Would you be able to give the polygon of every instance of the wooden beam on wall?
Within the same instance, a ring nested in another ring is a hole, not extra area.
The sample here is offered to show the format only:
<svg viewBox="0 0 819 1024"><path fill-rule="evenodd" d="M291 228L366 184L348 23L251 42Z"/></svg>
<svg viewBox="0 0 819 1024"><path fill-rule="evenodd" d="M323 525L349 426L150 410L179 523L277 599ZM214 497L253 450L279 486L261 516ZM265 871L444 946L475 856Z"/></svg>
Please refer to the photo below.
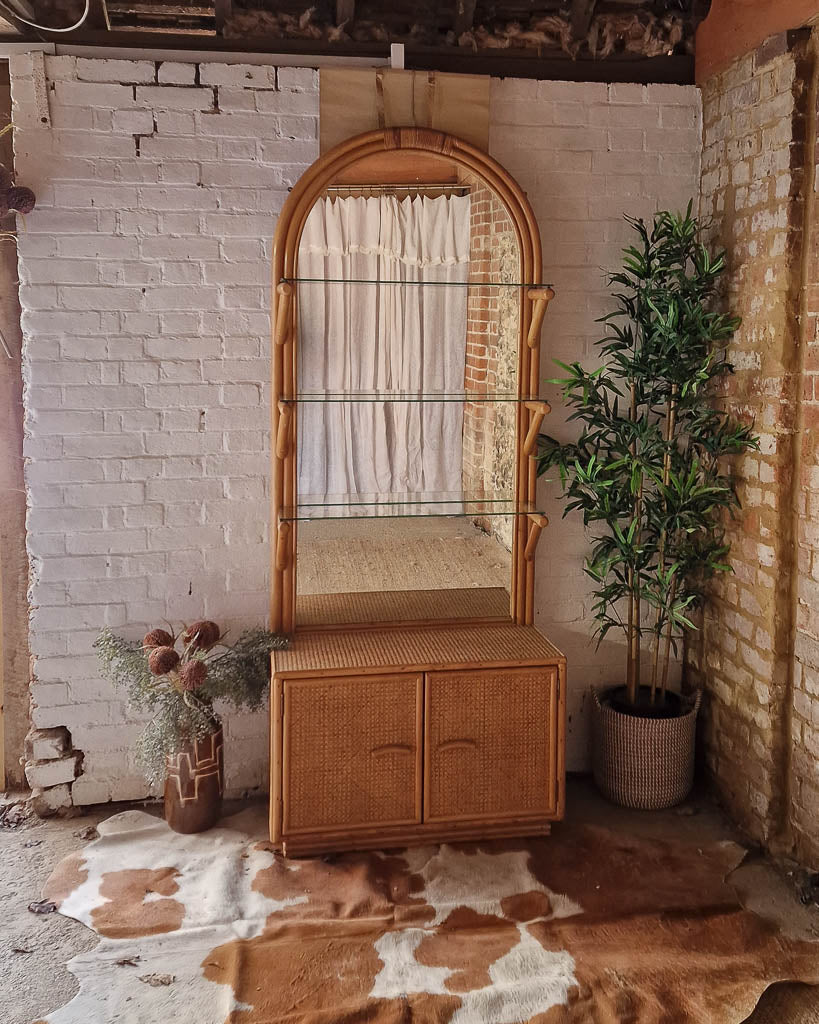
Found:
<svg viewBox="0 0 819 1024"><path fill-rule="evenodd" d="M29 666L27 585L29 568L26 550L26 499L23 472L23 414L21 355L22 339L15 244L8 242L0 247L0 413L0 789L21 787L26 784L19 761L24 751L24 738L29 727ZM11 119L11 103L8 62L0 61L0 126ZM13 173L12 133L7 133L0 141L0 160ZM15 231L15 217L3 219L3 230Z"/></svg>
<svg viewBox="0 0 819 1024"><path fill-rule="evenodd" d="M336 25L340 25L346 22L352 22L355 17L355 0L336 0L335 11L335 21Z"/></svg>
<svg viewBox="0 0 819 1024"><path fill-rule="evenodd" d="M217 36L222 37L224 33L225 26L232 16L232 0L214 0L215 28Z"/></svg>
<svg viewBox="0 0 819 1024"><path fill-rule="evenodd" d="M107 7L106 0L90 0L89 5L89 12L83 27L100 31L108 31L111 27Z"/></svg>
<svg viewBox="0 0 819 1024"><path fill-rule="evenodd" d="M476 0L455 0L454 32L457 38L463 33L472 29L473 25L476 6Z"/></svg>
<svg viewBox="0 0 819 1024"><path fill-rule="evenodd" d="M570 23L572 38L576 41L580 41L587 38L588 34L594 14L596 0L572 0Z"/></svg>

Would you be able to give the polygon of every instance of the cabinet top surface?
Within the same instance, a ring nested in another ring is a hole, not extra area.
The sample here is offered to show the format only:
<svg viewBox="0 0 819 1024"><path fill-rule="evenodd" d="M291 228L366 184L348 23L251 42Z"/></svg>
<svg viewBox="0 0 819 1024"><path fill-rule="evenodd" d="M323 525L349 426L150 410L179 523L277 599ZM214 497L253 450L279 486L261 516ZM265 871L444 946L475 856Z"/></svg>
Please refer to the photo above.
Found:
<svg viewBox="0 0 819 1024"><path fill-rule="evenodd" d="M369 629L344 633L298 633L287 650L271 652L273 675L297 675L331 671L348 672L358 670L430 670L444 668L515 664L540 664L564 660L562 653L533 627L510 624L435 627L413 627L398 629Z"/></svg>

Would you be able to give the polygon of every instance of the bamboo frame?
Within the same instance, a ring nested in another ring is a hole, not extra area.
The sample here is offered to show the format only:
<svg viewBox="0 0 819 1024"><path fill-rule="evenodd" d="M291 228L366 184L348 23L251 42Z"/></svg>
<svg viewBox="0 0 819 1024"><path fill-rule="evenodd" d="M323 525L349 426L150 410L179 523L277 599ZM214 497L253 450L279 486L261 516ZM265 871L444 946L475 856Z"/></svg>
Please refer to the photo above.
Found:
<svg viewBox="0 0 819 1024"><path fill-rule="evenodd" d="M541 285L542 253L540 237L534 213L522 189L502 166L485 153L465 141L447 133L419 127L397 127L368 132L346 141L319 158L300 178L287 199L278 220L273 242L272 276L274 300L272 362L272 429L273 445L271 502L272 519L278 534L272 561L270 615L271 629L291 634L296 626L296 526L282 532L281 509L296 504L296 460L298 421L287 402L296 396L296 354L297 298L291 282L297 275L298 248L304 225L315 201L351 165L367 157L390 152L421 155L434 154L445 156L462 170L480 178L501 200L513 224L519 248L521 280L532 286L520 289L518 396L539 392L539 338L545 312L555 292ZM513 621L521 626L532 623L534 592L534 561L523 556L530 537L528 519L518 515L514 525L510 614ZM536 497L536 464L531 455L537 432L531 428L538 413L519 404L517 412L517 462L515 478L515 500L532 503ZM527 435L531 435L528 453L524 448Z"/></svg>

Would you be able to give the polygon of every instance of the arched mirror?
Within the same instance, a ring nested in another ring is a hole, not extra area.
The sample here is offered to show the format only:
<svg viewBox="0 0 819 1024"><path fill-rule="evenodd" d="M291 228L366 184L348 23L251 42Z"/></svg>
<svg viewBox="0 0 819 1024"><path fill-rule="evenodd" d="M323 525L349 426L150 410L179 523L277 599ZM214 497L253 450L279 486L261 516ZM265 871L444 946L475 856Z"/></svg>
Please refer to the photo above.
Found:
<svg viewBox="0 0 819 1024"><path fill-rule="evenodd" d="M295 633L290 649L272 653L270 839L287 853L546 832L563 813L565 657L532 626L535 551L545 520L536 503L535 443L547 406L538 398L540 326L552 291L540 284L541 247L531 210L519 188L489 156L446 133L400 127L361 135L327 153L299 180L281 214L274 244L273 448L273 628Z"/></svg>
<svg viewBox="0 0 819 1024"><path fill-rule="evenodd" d="M545 519L536 505L533 447L546 407L538 398L538 333L550 292L539 284L541 246L526 198L499 166L471 146L443 133L414 129L390 129L358 137L328 153L299 181L280 218L274 249L275 294L273 511L275 530L272 617L275 628L322 628L431 622L531 622L532 555Z"/></svg>

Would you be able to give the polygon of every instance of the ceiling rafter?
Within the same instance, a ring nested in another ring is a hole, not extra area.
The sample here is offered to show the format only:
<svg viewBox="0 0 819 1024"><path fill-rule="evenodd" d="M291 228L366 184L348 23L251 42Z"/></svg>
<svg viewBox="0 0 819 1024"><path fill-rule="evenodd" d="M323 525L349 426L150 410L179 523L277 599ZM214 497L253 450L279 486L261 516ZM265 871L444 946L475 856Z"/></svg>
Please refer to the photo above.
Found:
<svg viewBox="0 0 819 1024"><path fill-rule="evenodd" d="M35 34L62 44L171 48L178 50L225 49L242 51L342 57L351 56L389 58L390 43L404 43L407 68L578 80L691 81L694 30L704 13L702 0L455 0L443 7L426 0L274 0L92 0L92 15L80 29L64 35ZM41 22L67 23L85 0L38 0L33 4ZM25 39L31 31L15 24Z"/></svg>

